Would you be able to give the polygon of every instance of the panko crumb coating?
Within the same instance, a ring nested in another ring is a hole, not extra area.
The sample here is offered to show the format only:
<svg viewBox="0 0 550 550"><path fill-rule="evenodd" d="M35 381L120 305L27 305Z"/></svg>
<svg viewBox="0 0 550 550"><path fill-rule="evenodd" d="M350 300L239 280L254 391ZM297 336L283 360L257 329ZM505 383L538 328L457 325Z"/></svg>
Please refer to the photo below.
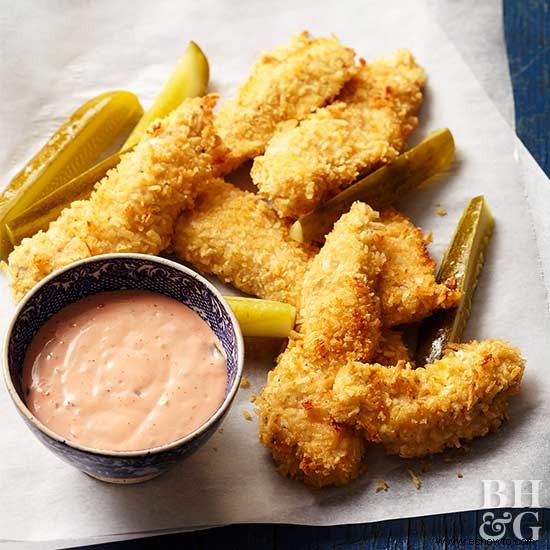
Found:
<svg viewBox="0 0 550 550"><path fill-rule="evenodd" d="M77 260L100 254L117 252L158 253L168 246L171 241L175 220L181 211L192 206L198 184L210 179L217 165L223 162L227 151L214 129L212 111L218 96L212 94L203 98L188 100L167 117L153 123L142 140L133 151L123 156L118 166L110 171L96 187L90 198L73 202L47 229L25 239L9 254L8 263L1 266L9 277L14 300L18 301L39 281L54 270Z"/></svg>
<svg viewBox="0 0 550 550"><path fill-rule="evenodd" d="M322 396L331 389L335 374L334 370L323 371L318 365L308 364L299 342L295 335L285 352L278 358L276 367L268 375L267 383L255 403L259 421L259 440L270 452L279 472L283 475L304 481L308 485L319 487L346 484L360 475L365 447L364 438L351 427L335 422Z"/></svg>
<svg viewBox="0 0 550 550"><path fill-rule="evenodd" d="M249 78L233 98L221 105L216 117L216 126L220 135L231 151L224 172L226 173L246 160L262 154L280 122L290 120L300 120L315 110L331 101L341 90L343 86L356 72L354 61L355 54L353 50L342 45L335 36L314 38L305 31L291 39L289 43L262 54L253 66Z"/></svg>
<svg viewBox="0 0 550 550"><path fill-rule="evenodd" d="M251 173L252 178L262 196L272 201L281 216L294 219L309 212L351 184L358 178L391 161L402 151L407 137L417 125L416 113L422 102L422 88L425 78L424 72L408 50L398 50L395 54L361 66L357 75L348 82L335 102L325 108L321 108L301 122L292 120L280 126L268 145L263 155L256 158Z"/></svg>
<svg viewBox="0 0 550 550"><path fill-rule="evenodd" d="M339 367L343 363L362 356L366 362L376 355L381 335L380 303L373 289L380 272L383 257L377 249L378 236L369 227L369 220L377 218L377 214L364 204L357 203L335 225L324 246L314 260L304 279L298 332L292 334L287 348L278 358L276 368L269 373L267 383L256 403L259 420L259 437L263 445L269 449L282 474L301 479L312 486L343 485L359 475L365 442L352 429L339 424L331 417L325 397L330 390Z"/></svg>
<svg viewBox="0 0 550 550"><path fill-rule="evenodd" d="M193 209L182 213L176 224L173 248L178 257L205 273L214 274L224 281L251 295L298 305L302 280L316 251L313 247L296 242L289 235L289 224L279 218L271 207L254 194L240 189L218 178L202 187Z"/></svg>
<svg viewBox="0 0 550 550"><path fill-rule="evenodd" d="M455 345L438 362L416 369L402 361L394 368L350 362L339 371L334 382L332 394L334 403L332 414L336 420L361 429L368 441L382 443L388 452L409 458L440 452L449 447L460 447L463 443L497 429L508 416L508 397L518 394L525 364L518 349L503 341L487 340Z"/></svg>
<svg viewBox="0 0 550 550"><path fill-rule="evenodd" d="M297 321L304 351L324 366L331 365L337 366L351 360L368 361L372 359L379 345L382 330L380 298L376 292L385 261L381 248L382 238L379 231L384 227L378 222L379 214L364 203L355 202L348 213L342 216L328 236L323 247L314 259L306 273L302 284L301 307L298 312Z"/></svg>
<svg viewBox="0 0 550 550"><path fill-rule="evenodd" d="M388 327L415 322L429 315L437 309L446 309L458 305L461 294L455 287L456 281L450 280L437 283L435 277L436 266L427 249L427 241L420 228L416 227L407 217L390 207L381 213L380 220L384 225L382 250L387 260L382 270L379 292L382 304L382 319L384 326Z"/></svg>
<svg viewBox="0 0 550 550"><path fill-rule="evenodd" d="M404 341L400 331L384 328L382 332L377 352L372 362L387 366L394 366L400 361L411 361L411 353Z"/></svg>

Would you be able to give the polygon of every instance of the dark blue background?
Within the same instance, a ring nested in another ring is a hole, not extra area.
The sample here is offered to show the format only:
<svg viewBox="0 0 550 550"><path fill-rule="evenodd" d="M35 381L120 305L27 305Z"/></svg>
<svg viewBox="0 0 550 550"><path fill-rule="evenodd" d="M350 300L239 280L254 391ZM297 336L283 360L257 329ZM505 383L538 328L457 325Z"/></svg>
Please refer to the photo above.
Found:
<svg viewBox="0 0 550 550"><path fill-rule="evenodd" d="M459 549L469 546L468 539L478 537L478 528L482 521L482 512L467 512L401 520L388 521L371 524L320 528L283 525L237 525L187 534L169 535L119 543L86 547L95 550L134 550L163 548L208 549L223 548L246 549L283 548L321 550L373 548L379 550L392 548ZM550 26L548 0L504 0L504 22L516 110L516 123L518 135L548 175L550 168L548 149L549 112L548 100L550 64L548 38ZM541 511L543 528L537 548L550 548L550 510ZM436 540L441 537L464 538L464 542L442 544ZM523 547L534 548L533 544Z"/></svg>
<svg viewBox="0 0 550 550"><path fill-rule="evenodd" d="M516 128L518 135L546 173L550 175L549 143L548 132L550 124L549 92L550 86L550 74L549 37L550 33L549 2L545 0L504 0L504 22L511 77L513 86L516 112Z"/></svg>

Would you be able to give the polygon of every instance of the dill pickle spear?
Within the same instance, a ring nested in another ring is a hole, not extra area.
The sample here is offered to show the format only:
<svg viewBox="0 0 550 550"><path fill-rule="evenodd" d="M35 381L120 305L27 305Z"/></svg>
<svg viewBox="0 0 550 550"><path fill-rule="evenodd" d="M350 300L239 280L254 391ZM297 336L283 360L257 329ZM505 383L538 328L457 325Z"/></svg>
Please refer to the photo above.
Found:
<svg viewBox="0 0 550 550"><path fill-rule="evenodd" d="M455 148L452 133L446 128L434 132L419 144L399 156L391 163L378 169L355 183L311 212L301 217L291 226L290 236L299 242L323 242L325 235L331 231L333 225L351 206L356 201L362 201L379 210L395 202L433 176L445 169L453 161Z"/></svg>
<svg viewBox="0 0 550 550"><path fill-rule="evenodd" d="M205 95L208 86L209 76L209 65L206 56L195 42L191 41L183 55L178 61L173 72L153 103L136 126L122 148L132 147L137 144L145 131L154 120L164 117L181 104L184 99Z"/></svg>
<svg viewBox="0 0 550 550"><path fill-rule="evenodd" d="M74 112L50 138L42 148L10 182L2 194L3 201L11 201L25 193L25 200L17 201L17 210L21 211L37 198L44 196L60 185L68 181L83 171L120 135L122 131L134 126L143 114L143 110L137 98L133 93L125 91L112 91L100 95L86 102Z"/></svg>
<svg viewBox="0 0 550 550"><path fill-rule="evenodd" d="M458 289L463 292L458 306L452 309L439 311L422 322L419 332L419 342L416 354L416 363L417 367L432 363L441 357L444 350L449 343L459 343L470 313L472 300L477 285L479 274L483 265L486 250L494 227L494 219L482 195L471 199L458 224L451 242L446 252L437 275L437 282L454 279Z"/></svg>
<svg viewBox="0 0 550 550"><path fill-rule="evenodd" d="M109 170L117 166L122 155L132 149L128 149L122 152L115 153L58 188L54 191L34 204L23 212L5 223L5 231L13 247L17 246L23 238L31 236L41 230L46 230L50 222L56 219L64 208L68 206L74 201L88 198L93 190L94 185L102 179Z"/></svg>
<svg viewBox="0 0 550 550"><path fill-rule="evenodd" d="M236 316L244 336L265 337L288 337L291 331L294 327L296 311L294 306L281 302L251 298L231 296L226 296L225 298Z"/></svg>
<svg viewBox="0 0 550 550"><path fill-rule="evenodd" d="M123 131L133 127L143 112L136 95L125 91L114 91L102 94L86 102L71 115L40 150L11 181L3 192L0 204L0 257L6 257L11 250L11 242L6 233L5 227L18 215L39 200L80 173L96 159Z"/></svg>

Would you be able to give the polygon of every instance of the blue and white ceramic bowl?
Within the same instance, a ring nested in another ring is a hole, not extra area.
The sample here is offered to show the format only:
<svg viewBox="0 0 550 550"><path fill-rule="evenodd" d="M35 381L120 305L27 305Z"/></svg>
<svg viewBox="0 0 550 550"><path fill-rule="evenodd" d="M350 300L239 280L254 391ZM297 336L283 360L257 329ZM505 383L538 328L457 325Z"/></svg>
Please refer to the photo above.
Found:
<svg viewBox="0 0 550 550"><path fill-rule="evenodd" d="M11 397L27 425L43 444L65 461L95 478L114 483L136 483L151 479L164 472L204 444L215 431L228 411L238 389L242 373L244 358L244 344L238 322L227 303L216 289L205 279L193 271L175 262L154 256L138 254L108 254L79 261L57 271L43 280L26 295L19 305L8 328L3 350L3 367L6 384ZM227 383L224 402L209 420L192 433L173 442L150 449L135 451L106 451L90 448L64 439L45 426L31 414L24 402L21 380L25 353L36 332L51 316L67 305L89 295L104 291L123 289L140 289L152 291L174 298L194 310L212 329L222 344L227 356Z"/></svg>

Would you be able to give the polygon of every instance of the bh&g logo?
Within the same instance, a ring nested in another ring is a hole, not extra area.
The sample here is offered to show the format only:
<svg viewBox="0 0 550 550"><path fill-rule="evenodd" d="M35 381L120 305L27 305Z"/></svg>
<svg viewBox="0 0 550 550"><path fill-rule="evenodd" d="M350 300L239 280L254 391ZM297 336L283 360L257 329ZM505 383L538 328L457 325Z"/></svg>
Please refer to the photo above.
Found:
<svg viewBox="0 0 550 550"><path fill-rule="evenodd" d="M482 538L489 541L497 541L502 539L510 527L516 539L539 541L541 526L537 524L539 520L539 511L532 511L528 510L513 514L507 510L501 513L489 511L484 513L482 517L482 523L479 528L479 533ZM540 508L539 500L541 480L514 480L507 482L500 480L483 480L484 508L499 508L506 507L521 508L525 507Z"/></svg>

